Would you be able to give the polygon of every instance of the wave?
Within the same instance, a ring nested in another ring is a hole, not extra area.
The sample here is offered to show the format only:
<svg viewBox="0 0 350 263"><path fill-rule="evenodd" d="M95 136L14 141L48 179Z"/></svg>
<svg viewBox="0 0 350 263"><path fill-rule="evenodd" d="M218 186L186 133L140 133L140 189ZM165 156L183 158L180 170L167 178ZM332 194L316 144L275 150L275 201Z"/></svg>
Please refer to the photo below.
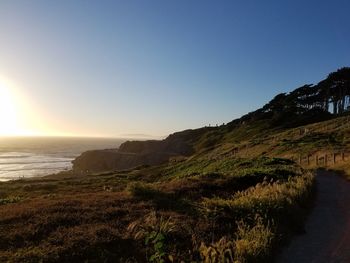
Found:
<svg viewBox="0 0 350 263"><path fill-rule="evenodd" d="M5 181L13 179L41 176L60 172L69 169L71 169L72 165L71 161L83 152L89 150L98 149L117 148L125 139L102 139L80 138L19 138L4 138L0 137L0 181Z"/></svg>
<svg viewBox="0 0 350 263"><path fill-rule="evenodd" d="M19 152L5 152L0 154L0 159L15 158L27 158L33 156L33 153Z"/></svg>
<svg viewBox="0 0 350 263"><path fill-rule="evenodd" d="M8 172L23 171L44 170L54 170L67 169L67 167L65 166L61 167L41 167L31 168L15 169L1 170L0 168L0 173L3 172Z"/></svg>
<svg viewBox="0 0 350 263"><path fill-rule="evenodd" d="M0 156L0 159L17 159L28 158L32 157L29 155L27 156Z"/></svg>
<svg viewBox="0 0 350 263"><path fill-rule="evenodd" d="M1 166L2 165L13 165L30 164L41 164L58 163L69 163L73 160L71 159L67 160L53 161L39 161L23 162L1 162L0 160L0 168Z"/></svg>

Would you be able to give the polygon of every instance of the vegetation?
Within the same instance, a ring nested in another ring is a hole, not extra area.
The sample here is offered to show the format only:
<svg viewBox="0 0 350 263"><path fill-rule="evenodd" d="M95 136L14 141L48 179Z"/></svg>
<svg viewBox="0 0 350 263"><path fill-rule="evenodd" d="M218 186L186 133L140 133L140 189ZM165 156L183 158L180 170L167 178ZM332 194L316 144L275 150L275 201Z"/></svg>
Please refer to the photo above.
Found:
<svg viewBox="0 0 350 263"><path fill-rule="evenodd" d="M110 171L102 173L80 173L73 171L41 178L0 183L0 262L214 262L270 262L276 249L293 233L302 231L304 219L312 196L314 184L313 175L290 159L322 155L331 151L346 152L350 145L350 130L348 110L350 102L350 68L342 68L315 85L305 85L289 93L279 94L263 107L225 125L183 131L169 136L165 141L129 142L123 145L121 150L127 152L131 150L135 156L140 152L152 155L166 153L170 161L157 166L142 165L133 169L116 172ZM338 164L333 163L333 168L350 171L348 161ZM308 163L309 168L315 167Z"/></svg>
<svg viewBox="0 0 350 263"><path fill-rule="evenodd" d="M289 93L282 93L277 95L268 103L260 109L243 117L243 119L270 119L272 126L276 126L293 127L323 120L331 118L331 114L336 115L342 114L349 110L350 102L350 67L345 67L329 74L327 78L319 82L317 85L307 84Z"/></svg>
<svg viewBox="0 0 350 263"><path fill-rule="evenodd" d="M14 197L8 197L0 199L0 205L2 205L6 204L19 202L21 199L20 197L16 196Z"/></svg>
<svg viewBox="0 0 350 263"><path fill-rule="evenodd" d="M254 262L268 257L271 252L270 249L275 238L274 234L270 227L262 222L261 218L257 217L256 220L256 224L252 227L247 226L244 222L237 222L237 231L236 238L232 241L226 238L228 237L223 237L218 241L207 246L203 242L199 249L202 260L206 263L209 262Z"/></svg>
<svg viewBox="0 0 350 263"><path fill-rule="evenodd" d="M305 200L309 200L312 192L312 176L290 161L276 158L264 158L244 159L228 158L224 160L206 159L184 161L175 165L171 164L132 170L126 172L67 177L63 180L50 178L44 179L22 180L0 184L0 192L3 199L9 198L11 192L19 197L15 202L9 202L0 206L0 261L8 262L83 262L87 261L108 262L227 262L227 259L242 262L268 261L273 250L286 234L295 231L301 227L302 217L306 212Z"/></svg>

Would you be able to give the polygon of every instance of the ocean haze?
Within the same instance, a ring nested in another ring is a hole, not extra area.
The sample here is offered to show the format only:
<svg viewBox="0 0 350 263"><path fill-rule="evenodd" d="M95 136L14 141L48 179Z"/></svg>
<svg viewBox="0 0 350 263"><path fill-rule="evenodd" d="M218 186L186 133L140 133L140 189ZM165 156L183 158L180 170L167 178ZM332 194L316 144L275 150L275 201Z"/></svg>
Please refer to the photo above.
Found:
<svg viewBox="0 0 350 263"><path fill-rule="evenodd" d="M5 181L15 179L47 175L70 169L72 165L71 161L83 152L88 150L103 149L117 148L127 139L115 138L86 138L64 137L0 137L0 181Z"/></svg>

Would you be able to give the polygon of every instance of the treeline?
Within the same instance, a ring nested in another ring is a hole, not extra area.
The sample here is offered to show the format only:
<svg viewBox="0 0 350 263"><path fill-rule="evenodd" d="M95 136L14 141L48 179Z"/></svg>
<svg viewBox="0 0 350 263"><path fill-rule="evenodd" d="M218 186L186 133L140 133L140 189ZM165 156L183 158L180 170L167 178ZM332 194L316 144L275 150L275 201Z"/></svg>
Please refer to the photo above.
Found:
<svg viewBox="0 0 350 263"><path fill-rule="evenodd" d="M276 96L267 104L261 110L265 112L272 111L292 111L301 114L312 109L317 109L329 112L334 115L341 114L350 109L350 67L344 67L334 72L330 73L327 78L315 85L311 84L307 84L301 87L300 87L289 93L281 93Z"/></svg>
<svg viewBox="0 0 350 263"><path fill-rule="evenodd" d="M344 67L329 74L326 79L322 80L317 84L307 84L300 87L291 92L278 94L269 102L261 108L253 112L251 112L227 124L227 129L232 129L244 123L254 123L261 120L271 128L290 128L326 120L346 112L350 112L350 67Z"/></svg>

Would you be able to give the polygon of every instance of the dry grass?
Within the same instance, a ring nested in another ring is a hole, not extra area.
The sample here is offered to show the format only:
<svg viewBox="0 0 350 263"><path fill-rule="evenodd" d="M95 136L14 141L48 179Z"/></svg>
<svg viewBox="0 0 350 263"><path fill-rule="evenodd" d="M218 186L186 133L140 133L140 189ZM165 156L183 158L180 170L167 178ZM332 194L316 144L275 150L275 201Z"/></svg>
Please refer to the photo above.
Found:
<svg viewBox="0 0 350 263"><path fill-rule="evenodd" d="M205 247L218 251L226 257L226 249L232 247L232 255L235 260L243 261L265 260L269 256L278 236L284 233L284 229L280 227L292 212L300 213L300 200L305 201L309 196L313 176L306 174L294 164L285 160L262 158L263 159L217 160L207 160L205 167L200 167L200 161L195 160L173 166L161 166L114 174L93 175L79 178L70 177L61 180L41 179L0 184L0 192L1 200L7 200L0 204L0 262L124 262L169 261L178 262L201 261L206 259L203 253ZM293 221L287 224L288 228L296 227ZM197 173L187 173L197 169Z"/></svg>

